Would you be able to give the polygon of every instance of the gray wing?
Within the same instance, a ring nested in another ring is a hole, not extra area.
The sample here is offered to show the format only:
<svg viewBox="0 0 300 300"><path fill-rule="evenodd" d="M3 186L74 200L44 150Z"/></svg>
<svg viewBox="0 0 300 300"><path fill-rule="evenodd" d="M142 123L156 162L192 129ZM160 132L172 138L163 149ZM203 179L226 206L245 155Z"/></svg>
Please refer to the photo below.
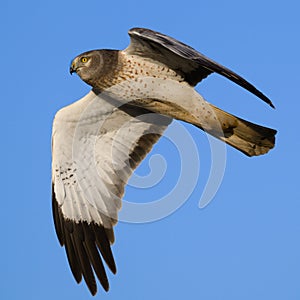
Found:
<svg viewBox="0 0 300 300"><path fill-rule="evenodd" d="M147 29L141 28L132 28L128 32L132 41L126 51L129 54L138 55L151 58L165 64L183 76L187 82L194 86L203 79L212 73L215 72L225 77L239 85L255 95L274 108L274 107L270 99L257 89L250 83L234 72L210 59L189 46L175 39L161 33Z"/></svg>
<svg viewBox="0 0 300 300"><path fill-rule="evenodd" d="M107 98L103 98L92 91L79 101L62 109L56 114L53 125L52 142L52 205L55 228L60 244L65 247L69 264L75 280L79 283L83 277L91 293L96 294L97 289L95 274L106 291L110 288L102 259L104 260L112 272L116 274L116 267L110 246L114 241L113 227L117 221L117 216L126 183L135 168L152 148L172 119L156 114L151 113L146 109L135 107L128 104L115 108L115 102L110 103Z"/></svg>

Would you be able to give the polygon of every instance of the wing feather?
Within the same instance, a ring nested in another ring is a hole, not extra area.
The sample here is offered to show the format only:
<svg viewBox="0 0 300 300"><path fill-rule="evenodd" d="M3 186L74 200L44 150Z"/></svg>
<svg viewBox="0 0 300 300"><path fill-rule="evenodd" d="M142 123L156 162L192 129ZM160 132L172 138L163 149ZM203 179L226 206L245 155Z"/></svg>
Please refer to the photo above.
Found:
<svg viewBox="0 0 300 300"><path fill-rule="evenodd" d="M92 295L97 292L95 274L106 292L109 288L108 280L102 258L112 273L116 273L116 266L110 245L114 242L113 226L117 223L117 215L120 208L125 185L134 169L142 160L162 134L172 119L167 117L151 113L147 109L135 107L129 104L119 107L115 107L115 102L110 103L106 98L91 91L87 96L58 112L53 123L52 146L52 183L52 205L55 228L60 244L65 247L68 260L74 278L79 283L83 277ZM151 116L144 118L147 113Z"/></svg>
<svg viewBox="0 0 300 300"><path fill-rule="evenodd" d="M82 226L82 222L77 223L79 224L73 224L74 228L72 235L72 236L74 240L74 245L77 253L78 263L80 263L83 277L92 295L95 295L97 291L96 281L95 278L92 268L92 263L87 253L84 243L84 236Z"/></svg>
<svg viewBox="0 0 300 300"><path fill-rule="evenodd" d="M105 230L103 226L97 226L94 222L91 227L92 227L92 229L95 234L95 239L96 245L97 245L104 260L114 275L116 272L116 266L111 249L110 245L110 241Z"/></svg>
<svg viewBox="0 0 300 300"><path fill-rule="evenodd" d="M194 86L195 85L212 73L215 72L227 78L255 95L274 108L274 106L269 98L242 77L236 73L200 53L191 47L175 39L161 33L147 29L141 28L133 28L128 31L131 39L129 47L125 50L127 54L144 56L161 62L177 72L184 77L187 82Z"/></svg>
<svg viewBox="0 0 300 300"><path fill-rule="evenodd" d="M83 227L85 239L85 246L87 250L88 256L91 262L96 274L99 279L101 284L107 292L109 288L109 284L107 276L105 271L104 266L98 251L95 241L96 241L95 234L93 228L86 223L84 222L82 225ZM108 242L107 240L109 248L110 250L109 241ZM103 239L102 242L103 244Z"/></svg>

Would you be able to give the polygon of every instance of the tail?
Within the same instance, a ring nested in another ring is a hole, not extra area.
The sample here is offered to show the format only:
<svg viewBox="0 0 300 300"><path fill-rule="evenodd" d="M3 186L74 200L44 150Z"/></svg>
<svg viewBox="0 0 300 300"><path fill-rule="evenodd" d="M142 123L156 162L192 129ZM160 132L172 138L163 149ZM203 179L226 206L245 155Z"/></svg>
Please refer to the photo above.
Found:
<svg viewBox="0 0 300 300"><path fill-rule="evenodd" d="M219 139L225 142L248 156L256 156L260 155L265 154L271 149L275 146L275 136L277 132L276 130L258 125L242 119L228 113L210 104L210 105L221 125L223 133L219 131L205 130L210 134ZM197 124L193 124L202 129L204 128Z"/></svg>
<svg viewBox="0 0 300 300"><path fill-rule="evenodd" d="M187 122L201 129L230 145L248 156L256 156L265 154L274 147L276 130L261 126L247 121L230 114L218 108L207 102L204 106L206 109L206 115L199 116L198 111L199 103L197 102L188 107L184 107L175 103L153 99L143 99L142 103L138 102L132 102L133 105L140 106L154 112Z"/></svg>

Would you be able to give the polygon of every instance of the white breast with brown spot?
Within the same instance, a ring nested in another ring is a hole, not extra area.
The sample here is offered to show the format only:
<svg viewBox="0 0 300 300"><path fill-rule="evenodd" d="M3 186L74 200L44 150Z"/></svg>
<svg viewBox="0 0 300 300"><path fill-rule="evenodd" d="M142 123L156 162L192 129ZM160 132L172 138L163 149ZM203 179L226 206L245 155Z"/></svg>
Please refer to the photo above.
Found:
<svg viewBox="0 0 300 300"><path fill-rule="evenodd" d="M142 76L165 79L172 79L181 82L185 79L173 70L167 66L157 61L153 61L150 59L135 55L129 55L121 51L120 50L119 55L120 60L122 63L122 76L125 76L126 79L130 78L131 79L137 78Z"/></svg>

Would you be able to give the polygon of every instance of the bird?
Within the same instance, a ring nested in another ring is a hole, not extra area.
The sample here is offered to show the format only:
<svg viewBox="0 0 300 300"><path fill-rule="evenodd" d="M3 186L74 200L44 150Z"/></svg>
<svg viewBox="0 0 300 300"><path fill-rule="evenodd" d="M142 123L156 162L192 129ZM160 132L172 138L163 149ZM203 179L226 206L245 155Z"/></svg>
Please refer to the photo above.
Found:
<svg viewBox="0 0 300 300"><path fill-rule="evenodd" d="M109 291L109 285L106 268L115 274L117 269L111 247L115 240L113 228L117 221L125 186L132 173L149 152L174 118L189 123L223 141L249 157L265 154L274 147L276 130L252 123L224 111L206 101L195 89L196 85L211 74L216 73L228 79L247 90L274 108L270 99L239 75L202 54L191 47L167 35L145 28L133 28L128 31L130 38L130 45L125 50L92 50L78 55L70 64L70 74L75 73L92 88L90 92L79 100L59 110L54 117L52 132L52 209L55 229L60 245L64 246L71 271L78 284L83 278L92 296L97 293L97 278L104 290Z"/></svg>

